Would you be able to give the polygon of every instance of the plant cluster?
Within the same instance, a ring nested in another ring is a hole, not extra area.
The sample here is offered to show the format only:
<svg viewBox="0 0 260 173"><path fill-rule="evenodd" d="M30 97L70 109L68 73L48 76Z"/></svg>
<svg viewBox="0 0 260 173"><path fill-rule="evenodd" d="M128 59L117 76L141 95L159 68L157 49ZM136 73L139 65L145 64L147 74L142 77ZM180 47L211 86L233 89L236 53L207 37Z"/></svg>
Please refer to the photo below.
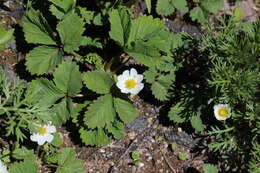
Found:
<svg viewBox="0 0 260 173"><path fill-rule="evenodd" d="M186 33L173 33L169 32L163 21L150 15L144 15L135 19L130 9L124 1L108 2L96 2L95 7L73 0L58 0L38 1L28 1L25 15L22 19L22 26L26 42L31 46L26 55L26 70L30 72L32 80L26 81L10 77L0 68L0 112L1 144L3 148L0 152L0 172L18 173L26 169L28 173L36 173L40 165L44 165L53 171L58 173L85 172L82 162L77 159L74 149L62 147L62 140L57 129L66 123L72 125L84 145L95 146L102 146L110 143L112 139L120 139L124 137L125 124L133 121L140 114L131 101L131 98L145 88L160 104L166 107L170 105L167 116L171 122L190 124L194 130L199 132L207 130L212 139L209 146L220 161L218 166L224 170L236 168L258 172L260 158L259 153L259 83L260 27L259 23L241 22L242 14L240 9L234 11L234 16L229 19L221 18L218 28L205 24L209 15L217 12L223 5L223 0L194 0L188 3L184 0L157 0L155 10L159 15L166 16L173 14L177 10L190 14L191 19L204 25L206 32L202 38L194 38ZM0 27L0 47L8 42L12 37L13 30L5 31ZM132 152L133 164L141 164L140 156L138 152ZM210 164L204 164L204 172L217 172L216 168ZM149 14L152 6L150 0L145 0ZM187 157L186 153L180 153L179 157L184 161ZM7 170L5 163L12 163ZM97 32L101 29L102 35ZM98 34L93 34L93 29ZM28 146L29 141L33 143Z"/></svg>

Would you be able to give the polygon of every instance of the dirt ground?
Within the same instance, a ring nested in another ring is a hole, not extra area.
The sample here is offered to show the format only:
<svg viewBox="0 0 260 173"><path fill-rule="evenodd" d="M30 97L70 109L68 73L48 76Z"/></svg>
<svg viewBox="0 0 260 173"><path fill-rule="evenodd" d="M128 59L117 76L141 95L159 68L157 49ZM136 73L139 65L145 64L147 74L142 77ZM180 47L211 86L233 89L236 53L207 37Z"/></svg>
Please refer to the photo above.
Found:
<svg viewBox="0 0 260 173"><path fill-rule="evenodd" d="M112 141L109 145L102 147L89 147L83 146L73 141L73 135L64 127L60 127L59 132L63 138L63 146L67 146L76 148L78 158L82 159L88 173L168 173L201 172L203 164L208 162L210 157L207 145L207 135L200 133L198 134L193 132L188 134L190 130L184 129L173 124L164 125L163 120L167 116L162 114L158 105L153 105L146 102L136 95L132 100L141 113L136 120L126 126L126 134L124 139ZM4 24L8 28L19 28L20 24L20 20L23 13L23 8L21 4L15 4L10 0L4 0L4 2L0 1L0 24ZM217 15L210 18L213 22L215 17L224 13L228 14L232 14L232 10L237 7L244 9L245 13L245 20L250 21L256 21L259 17L259 13L260 1L247 0L236 3L233 1L225 1L225 6ZM22 50L17 46L18 39L9 44L6 49L0 52L0 64L7 70L16 71L25 66L19 66L20 61L25 58ZM200 37L202 33L197 27L175 19L164 18L169 30L175 32L185 31L196 37ZM136 17L142 15L146 7L143 2L137 2L132 9ZM136 165L132 164L133 160L130 155L134 151L140 152L140 161L144 164ZM184 152L188 154L187 160L181 160L177 157L180 152ZM42 172L46 173L50 171L48 168L42 168Z"/></svg>

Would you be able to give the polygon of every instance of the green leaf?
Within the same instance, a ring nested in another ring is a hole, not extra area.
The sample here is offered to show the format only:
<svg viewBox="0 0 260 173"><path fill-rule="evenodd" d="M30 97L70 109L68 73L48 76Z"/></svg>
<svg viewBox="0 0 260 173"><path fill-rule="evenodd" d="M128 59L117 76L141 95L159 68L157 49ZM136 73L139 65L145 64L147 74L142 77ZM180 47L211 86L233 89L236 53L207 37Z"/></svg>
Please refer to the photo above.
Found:
<svg viewBox="0 0 260 173"><path fill-rule="evenodd" d="M38 75L43 74L49 72L55 68L56 66L62 62L62 55L63 53L57 48L45 46L39 46L31 50L27 55L26 64L27 68L32 74L36 74Z"/></svg>
<svg viewBox="0 0 260 173"><path fill-rule="evenodd" d="M111 25L111 29L109 33L110 37L117 42L123 47L126 43L129 35L131 23L131 16L128 9L126 8L120 7L122 8L112 10L109 14L109 20Z"/></svg>
<svg viewBox="0 0 260 173"><path fill-rule="evenodd" d="M106 94L108 95L101 96L93 103L88 107L88 111L85 114L85 116L84 121L87 126L88 124L88 127L93 129L97 127L99 128L103 127L107 124L114 121L116 114L116 113L113 106L113 99L111 95L110 94Z"/></svg>
<svg viewBox="0 0 260 173"><path fill-rule="evenodd" d="M104 130L103 130L99 128L96 130L84 130L82 127L79 131L80 133L80 137L85 144L85 145L96 146L102 146L108 144L110 142L110 138L105 134Z"/></svg>
<svg viewBox="0 0 260 173"><path fill-rule="evenodd" d="M79 68L76 63L68 61L66 62L61 63L56 70L53 75L54 77L54 81L57 87L65 93L66 93L70 96L74 96L78 93L80 92L82 85L81 77L81 73L79 72Z"/></svg>
<svg viewBox="0 0 260 173"><path fill-rule="evenodd" d="M65 148L61 150L60 150L57 156L58 160L58 164L59 164L58 168L55 173L85 173L84 167L82 161L76 158L76 153L74 149L72 148Z"/></svg>
<svg viewBox="0 0 260 173"><path fill-rule="evenodd" d="M58 89L56 87L53 83L47 79L43 78L39 78L30 82L27 88L25 96L26 102L30 105L32 105L38 107L42 107L46 106L48 107L55 103L57 100L64 96L64 94Z"/></svg>
<svg viewBox="0 0 260 173"><path fill-rule="evenodd" d="M156 6L156 12L161 15L167 16L171 14L175 11L175 8L172 2L172 0L158 0Z"/></svg>
<svg viewBox="0 0 260 173"><path fill-rule="evenodd" d="M6 31L5 31L3 26L1 24L0 26L0 50L4 49L5 48L5 44L9 43L14 37L13 36L14 29L10 29Z"/></svg>
<svg viewBox="0 0 260 173"><path fill-rule="evenodd" d="M118 114L121 120L126 123L132 122L138 115L139 113L133 105L133 104L130 103L126 101L119 98L114 98L114 104L116 111Z"/></svg>
<svg viewBox="0 0 260 173"><path fill-rule="evenodd" d="M245 17L245 13L243 9L238 7L236 8L235 8L233 12L233 16L238 20L240 20L244 18Z"/></svg>
<svg viewBox="0 0 260 173"><path fill-rule="evenodd" d="M172 0L172 2L175 8L176 8L182 12L186 13L186 11L187 13L189 9L188 9L187 5L187 1L185 0Z"/></svg>
<svg viewBox="0 0 260 173"><path fill-rule="evenodd" d="M183 114L183 110L186 109L182 106L181 105L182 103L180 102L176 104L177 105L172 106L169 112L168 111L168 115L169 119L177 123L182 123L186 120L185 119L182 115Z"/></svg>
<svg viewBox="0 0 260 173"><path fill-rule="evenodd" d="M201 0L201 4L203 8L212 13L215 13L220 9L224 7L224 0Z"/></svg>
<svg viewBox="0 0 260 173"><path fill-rule="evenodd" d="M197 7L193 8L190 12L190 16L193 21L197 21L196 20L200 23L205 23L207 20L207 18L206 18L204 13L202 9L200 7Z"/></svg>
<svg viewBox="0 0 260 173"><path fill-rule="evenodd" d="M104 94L109 93L111 88L114 83L114 81L109 73L100 71L89 71L85 73L84 72L83 78L84 84L91 90L95 92L100 94Z"/></svg>
<svg viewBox="0 0 260 173"><path fill-rule="evenodd" d="M33 158L35 157L34 152L33 150L30 150L25 147L21 147L23 148L16 148L12 153L12 157L14 157L16 159L21 160L27 158Z"/></svg>
<svg viewBox="0 0 260 173"><path fill-rule="evenodd" d="M99 40L95 39L93 40L92 38L84 36L81 42L81 46L91 46L99 48L100 48L104 47L101 45L103 44L97 41Z"/></svg>
<svg viewBox="0 0 260 173"><path fill-rule="evenodd" d="M145 0L145 1L148 11L149 15L151 12L151 0Z"/></svg>
<svg viewBox="0 0 260 173"><path fill-rule="evenodd" d="M210 164L204 164L203 167L203 173L218 173L218 170L214 165Z"/></svg>
<svg viewBox="0 0 260 173"><path fill-rule="evenodd" d="M59 19L63 19L64 16L71 10L75 7L76 3L76 1L74 0L47 0L53 3L50 7L50 10L54 16L55 16Z"/></svg>
<svg viewBox="0 0 260 173"><path fill-rule="evenodd" d="M82 35L84 30L84 25L83 21L79 16L74 13L71 13L67 15L66 16L57 26L57 29L61 39L61 41L64 45L64 50L69 53L71 53L74 51L78 51L82 41L83 37Z"/></svg>
<svg viewBox="0 0 260 173"><path fill-rule="evenodd" d="M133 20L128 40L128 45L131 46L131 43L136 41L139 40L150 38L157 35L162 31L166 29L164 22L157 18L158 19L155 19L151 16L143 16Z"/></svg>
<svg viewBox="0 0 260 173"><path fill-rule="evenodd" d="M139 62L149 67L155 66L160 63L161 60L162 62L163 56L161 56L160 52L157 48L147 45L147 43L141 41L137 41L135 45L125 51L129 54L128 55L132 57Z"/></svg>
<svg viewBox="0 0 260 173"><path fill-rule="evenodd" d="M178 159L182 160L183 161L188 159L189 155L187 152L179 152L178 155Z"/></svg>
<svg viewBox="0 0 260 173"><path fill-rule="evenodd" d="M191 120L191 124L193 128L197 131L203 131L205 129L205 125L203 124L201 119L200 116L192 116L190 122Z"/></svg>
<svg viewBox="0 0 260 173"><path fill-rule="evenodd" d="M124 125L123 123L119 121L114 121L116 122L113 122L109 124L106 125L106 128L109 133L112 133L115 139L122 139L124 136Z"/></svg>
<svg viewBox="0 0 260 173"><path fill-rule="evenodd" d="M30 158L26 158L24 161L20 162L16 162L9 167L9 172L12 173L24 173L25 169L26 171L26 173L37 173L37 166L35 162L35 157L34 159Z"/></svg>
<svg viewBox="0 0 260 173"><path fill-rule="evenodd" d="M155 82L157 75L159 75L156 70L155 68L150 68L143 73L144 75L144 77L146 81L147 82L151 84Z"/></svg>
<svg viewBox="0 0 260 173"><path fill-rule="evenodd" d="M168 89L160 83L158 82L154 82L151 87L152 93L155 97L156 98L161 101L165 101L168 100Z"/></svg>
<svg viewBox="0 0 260 173"><path fill-rule="evenodd" d="M78 12L79 10L80 15L84 20L86 23L91 24L91 20L92 22L94 18L94 12L93 11L89 11L85 8L79 7L77 7Z"/></svg>
<svg viewBox="0 0 260 173"><path fill-rule="evenodd" d="M55 41L52 38L52 34L53 32L48 24L46 20L39 11L36 11L32 9L28 11L27 12L22 19L23 30L25 34L25 39L28 43L45 44L52 45L56 45Z"/></svg>

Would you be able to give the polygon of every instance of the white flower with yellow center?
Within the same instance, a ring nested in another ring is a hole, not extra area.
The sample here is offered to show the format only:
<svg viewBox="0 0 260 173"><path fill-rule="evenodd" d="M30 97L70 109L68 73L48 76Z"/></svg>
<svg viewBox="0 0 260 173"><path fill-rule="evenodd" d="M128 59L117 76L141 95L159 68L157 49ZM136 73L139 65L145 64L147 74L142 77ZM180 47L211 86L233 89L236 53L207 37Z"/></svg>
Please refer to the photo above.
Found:
<svg viewBox="0 0 260 173"><path fill-rule="evenodd" d="M217 104L219 105L215 105L214 108L214 114L217 120L225 120L231 116L231 111L230 107L226 104Z"/></svg>
<svg viewBox="0 0 260 173"><path fill-rule="evenodd" d="M137 71L133 68L131 68L129 73L129 70L126 70L122 73L124 74L119 75L117 79L118 79L116 86L120 89L122 93L129 93L133 95L135 95L137 94L143 89L144 85L145 84L141 83L143 79L143 75L141 75L137 74Z"/></svg>
<svg viewBox="0 0 260 173"><path fill-rule="evenodd" d="M49 124L47 125L39 125L37 126L38 130L37 133L33 133L30 137L31 140L38 143L38 145L42 145L46 142L50 143L53 139L54 138L52 134L56 132L56 130L55 126L53 126Z"/></svg>
<svg viewBox="0 0 260 173"><path fill-rule="evenodd" d="M7 167L0 159L0 173L8 173L7 168Z"/></svg>

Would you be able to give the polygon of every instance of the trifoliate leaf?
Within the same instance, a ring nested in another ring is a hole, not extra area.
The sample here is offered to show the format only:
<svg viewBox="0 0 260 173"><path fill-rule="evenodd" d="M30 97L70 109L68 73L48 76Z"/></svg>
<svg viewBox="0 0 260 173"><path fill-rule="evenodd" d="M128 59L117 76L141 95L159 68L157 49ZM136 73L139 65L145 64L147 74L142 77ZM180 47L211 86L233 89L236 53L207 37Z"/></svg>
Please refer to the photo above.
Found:
<svg viewBox="0 0 260 173"><path fill-rule="evenodd" d="M223 8L224 4L224 0L201 0L201 4L203 8L212 13L216 13L219 9Z"/></svg>
<svg viewBox="0 0 260 173"><path fill-rule="evenodd" d="M105 134L104 130L99 128L96 130L84 130L82 127L79 131L80 133L80 137L83 143L84 141L85 145L96 146L103 146L109 143L110 142L110 138Z"/></svg>
<svg viewBox="0 0 260 173"><path fill-rule="evenodd" d="M133 105L133 104L130 103L126 101L119 98L114 98L114 104L116 111L118 114L121 120L126 123L132 122L138 115L139 113Z"/></svg>
<svg viewBox="0 0 260 173"><path fill-rule="evenodd" d="M149 67L155 66L161 62L163 58L160 53L160 52L157 48L147 45L147 43L141 41L137 41L134 46L126 50L127 54L132 57L139 62Z"/></svg>
<svg viewBox="0 0 260 173"><path fill-rule="evenodd" d="M164 22L159 19L155 19L151 16L142 16L132 21L131 29L130 32L128 40L128 45L131 46L131 43L136 41L139 40L150 38L157 35L162 31L166 29Z"/></svg>
<svg viewBox="0 0 260 173"><path fill-rule="evenodd" d="M160 83L158 82L154 82L151 87L152 93L155 97L156 98L161 101L166 101L168 98L168 92L167 88Z"/></svg>
<svg viewBox="0 0 260 173"><path fill-rule="evenodd" d="M124 136L124 124L122 122L116 121L114 122L113 122L109 124L106 125L106 128L109 133L112 133L115 139L122 139Z"/></svg>
<svg viewBox="0 0 260 173"><path fill-rule="evenodd" d="M58 167L55 173L85 173L84 167L82 161L76 158L76 153L74 149L70 148L65 148L61 150L60 150L57 156L58 160Z"/></svg>
<svg viewBox="0 0 260 173"><path fill-rule="evenodd" d="M175 8L172 2L174 0L158 0L156 6L156 12L161 15L167 16L171 14L175 11Z"/></svg>
<svg viewBox="0 0 260 173"><path fill-rule="evenodd" d="M218 173L218 170L214 165L210 164L204 164L203 167L203 173Z"/></svg>
<svg viewBox="0 0 260 173"><path fill-rule="evenodd" d="M48 107L55 103L57 100L64 96L64 93L58 89L56 87L53 83L47 79L43 78L39 78L29 83L25 96L26 102L27 104L39 107L44 107L44 106Z"/></svg>
<svg viewBox="0 0 260 173"><path fill-rule="evenodd" d="M26 14L22 19L23 30L25 34L25 39L28 43L45 44L52 45L56 45L55 41L52 38L52 34L53 32L48 24L46 20L39 11L36 11L32 9L28 11L27 12Z"/></svg>
<svg viewBox="0 0 260 173"><path fill-rule="evenodd" d="M85 114L84 122L88 127L93 129L97 127L99 128L103 127L113 121L114 121L116 114L115 110L113 106L113 99L111 95L110 94L106 94L108 95L101 96L92 104L88 107L88 110Z"/></svg>
<svg viewBox="0 0 260 173"><path fill-rule="evenodd" d="M169 119L177 123L183 123L185 121L185 117L182 116L183 112L184 109L186 109L182 106L181 105L182 103L180 102L176 104L177 105L172 106L169 112L168 111L168 115Z"/></svg>
<svg viewBox="0 0 260 173"><path fill-rule="evenodd" d="M197 7L193 8L190 12L190 16L193 21L197 21L196 20L200 23L205 23L207 20L205 15L203 11L200 7Z"/></svg>
<svg viewBox="0 0 260 173"><path fill-rule="evenodd" d="M0 50L3 50L5 48L5 44L9 43L14 37L13 36L14 29L10 29L6 31L5 31L3 26L1 24L0 26Z"/></svg>
<svg viewBox="0 0 260 173"><path fill-rule="evenodd" d="M74 8L76 4L76 1L74 0L47 0L53 3L50 7L50 10L54 16L55 16L59 19L63 19L63 18L67 13L68 15L68 12Z"/></svg>
<svg viewBox="0 0 260 173"><path fill-rule="evenodd" d="M80 50L79 49L79 47L83 38L82 34L83 34L84 29L84 25L83 21L79 16L74 13L71 13L67 15L66 16L57 26L57 29L59 33L61 40L62 44L64 44L64 50L69 53L71 53L74 51Z"/></svg>
<svg viewBox="0 0 260 173"><path fill-rule="evenodd" d="M85 8L79 7L77 7L78 12L79 10L80 16L85 20L83 21L89 24L91 24L91 20L92 22L94 18L94 12L93 11L89 11Z"/></svg>
<svg viewBox="0 0 260 173"><path fill-rule="evenodd" d="M201 118L198 116L192 116L191 121L190 119L192 127L197 131L203 131L205 128L205 126L202 122Z"/></svg>
<svg viewBox="0 0 260 173"><path fill-rule="evenodd" d="M66 62L61 63L56 70L53 75L54 77L54 81L57 87L65 93L66 93L70 96L74 96L78 93L80 92L82 85L81 77L81 73L79 71L79 67L73 62L68 61Z"/></svg>
<svg viewBox="0 0 260 173"><path fill-rule="evenodd" d="M33 150L30 150L25 147L21 147L23 148L18 148L13 151L12 153L12 157L14 157L16 159L21 160L27 158L33 158L35 157L34 152Z"/></svg>
<svg viewBox="0 0 260 173"><path fill-rule="evenodd" d="M12 173L24 173L25 169L26 171L26 173L35 173L39 172L37 170L37 166L35 162L35 157L34 159L30 158L26 158L24 161L20 162L16 162L9 167L9 172Z"/></svg>
<svg viewBox="0 0 260 173"><path fill-rule="evenodd" d="M109 73L100 71L89 71L85 73L84 72L83 78L84 84L91 90L95 92L100 94L104 94L109 93L111 88L114 83L114 81Z"/></svg>
<svg viewBox="0 0 260 173"><path fill-rule="evenodd" d="M57 48L45 46L39 46L31 50L27 55L26 64L27 68L32 74L36 74L38 75L50 72L52 70L59 64L62 62L62 55L63 53Z"/></svg>
<svg viewBox="0 0 260 173"><path fill-rule="evenodd" d="M126 43L129 35L131 23L131 16L128 9L126 8L120 7L122 8L112 10L109 14L109 19L111 27L111 29L109 33L110 37L117 42L123 47Z"/></svg>

